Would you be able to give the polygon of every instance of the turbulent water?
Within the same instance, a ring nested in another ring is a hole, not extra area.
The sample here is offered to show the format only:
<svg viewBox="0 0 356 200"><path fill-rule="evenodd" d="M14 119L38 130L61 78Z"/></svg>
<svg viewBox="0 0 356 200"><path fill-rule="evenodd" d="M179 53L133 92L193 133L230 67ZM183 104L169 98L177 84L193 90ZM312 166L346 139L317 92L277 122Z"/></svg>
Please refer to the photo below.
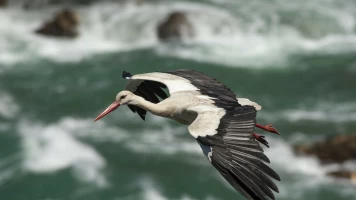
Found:
<svg viewBox="0 0 356 200"><path fill-rule="evenodd" d="M98 122L93 123L93 119L110 103L126 83L120 76L123 70L135 73L191 68L213 76L231 88L240 97L250 98L263 106L256 119L261 123L271 123L280 130L282 136L266 135L271 147L265 153L270 157L272 166L280 175L283 182L276 182L280 189L277 199L295 200L300 199L347 200L356 198L356 187L346 182L333 180L325 176L328 171L340 167L356 168L356 164L348 163L343 166L322 166L313 158L294 156L291 145L298 143L309 143L332 135L356 133L356 2L352 0L302 0L296 1L274 0L224 0L176 1L146 1L139 5L130 1L124 3L104 2L74 6L81 18L80 37L73 40L46 38L32 33L44 20L50 18L62 5L53 5L23 10L23 1L15 1L6 9L0 10L0 199L25 200L110 200L210 200L243 199L218 173L205 158L195 140L190 136L185 127L171 121L148 115L145 122L126 108L121 108ZM195 38L184 38L182 43L161 44L155 34L156 25L169 13L176 10L186 12L195 29Z"/></svg>

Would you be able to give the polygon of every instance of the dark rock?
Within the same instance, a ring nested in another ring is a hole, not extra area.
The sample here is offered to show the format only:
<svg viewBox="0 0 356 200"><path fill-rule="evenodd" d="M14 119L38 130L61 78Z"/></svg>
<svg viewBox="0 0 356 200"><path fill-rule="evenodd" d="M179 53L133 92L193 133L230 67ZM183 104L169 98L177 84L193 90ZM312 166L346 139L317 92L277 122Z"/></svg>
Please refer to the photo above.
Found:
<svg viewBox="0 0 356 200"><path fill-rule="evenodd" d="M22 4L25 9L34 9L43 8L47 6L54 6L52 5L61 6L66 6L70 5L74 6L79 5L89 5L99 0L11 0L21 5Z"/></svg>
<svg viewBox="0 0 356 200"><path fill-rule="evenodd" d="M166 41L172 39L182 39L182 37L192 37L194 34L193 26L192 25L189 21L184 13L180 12L174 12L169 15L167 19L158 26L157 31L158 38L162 41Z"/></svg>
<svg viewBox="0 0 356 200"><path fill-rule="evenodd" d="M341 135L329 138L324 141L317 142L311 145L298 145L294 147L295 152L300 154L311 155L315 156L320 160L322 164L341 163L347 160L351 160L356 159L356 135Z"/></svg>
<svg viewBox="0 0 356 200"><path fill-rule="evenodd" d="M7 5L7 0L0 0L0 7L6 7Z"/></svg>
<svg viewBox="0 0 356 200"><path fill-rule="evenodd" d="M48 36L65 37L72 38L78 36L77 27L79 23L79 18L76 12L73 11L69 9L64 10L57 13L53 20L49 21L44 24L38 29L36 31L37 34L40 34Z"/></svg>
<svg viewBox="0 0 356 200"><path fill-rule="evenodd" d="M336 171L330 172L326 175L328 175L332 177L344 179L347 179L354 183L356 183L356 170L355 172L351 171L347 171L339 170L341 171Z"/></svg>
<svg viewBox="0 0 356 200"><path fill-rule="evenodd" d="M135 1L136 5L142 5L144 2L144 0L137 0Z"/></svg>

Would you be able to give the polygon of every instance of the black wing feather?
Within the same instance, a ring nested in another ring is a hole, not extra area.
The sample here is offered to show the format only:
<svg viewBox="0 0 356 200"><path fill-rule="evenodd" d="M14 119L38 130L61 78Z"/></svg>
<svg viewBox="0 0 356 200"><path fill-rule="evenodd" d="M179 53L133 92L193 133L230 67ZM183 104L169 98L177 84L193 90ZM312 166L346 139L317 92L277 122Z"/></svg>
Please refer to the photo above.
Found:
<svg viewBox="0 0 356 200"><path fill-rule="evenodd" d="M221 118L219 126L217 129L217 134L197 138L198 142L211 148L211 154L210 159L212 164L231 185L248 199L258 200L267 199L275 199L274 195L272 191L278 192L278 188L269 177L280 181L278 174L265 164L271 162L263 152L263 150L257 141L252 136L252 132L254 131L256 114L257 112L255 108L251 106L242 106L237 102L235 94L227 87L213 78L202 73L186 69L173 71L168 73L182 77L190 81L194 86L198 88L200 93L215 98L213 99L215 106L226 109L226 114Z"/></svg>
<svg viewBox="0 0 356 200"><path fill-rule="evenodd" d="M136 111L135 107L137 106L129 105L128 104L129 109L133 112L135 113Z"/></svg>
<svg viewBox="0 0 356 200"><path fill-rule="evenodd" d="M143 97L144 99L153 103L159 103L160 101L158 97L162 99L164 99L168 98L168 96L163 89L167 87L163 84L158 82L147 80L141 82L133 92L136 95ZM133 112L138 114L139 115L141 119L145 120L145 117L147 113L147 111L137 106L131 105L129 105L129 109ZM122 76L125 78L129 78L133 75L131 73L127 72L124 71Z"/></svg>
<svg viewBox="0 0 356 200"><path fill-rule="evenodd" d="M280 180L278 174L265 164L270 162L268 158L264 153L258 142L252 137L251 133L253 132L255 124L256 111L254 107L250 106L239 106L232 110L228 111L220 121L219 127L217 129L217 134L209 136L197 138L198 142L208 146L211 148L211 155L210 160L214 166L232 186L247 198L255 200L270 199L275 199L274 195L272 191L278 192L278 188L270 178Z"/></svg>
<svg viewBox="0 0 356 200"><path fill-rule="evenodd" d="M270 162L268 158L263 152L263 150L257 141L251 136L255 126L256 110L253 106L241 106L236 99L236 95L227 87L213 78L197 71L186 69L180 69L172 72L166 72L186 79L199 89L200 94L215 98L213 99L215 106L226 109L226 114L221 118L219 126L217 129L217 134L197 138L198 143L211 149L211 154L207 155L212 164L229 183L238 191L248 199L254 200L275 199L274 195L272 191L278 192L278 188L270 178L280 180L279 175L266 164ZM167 86L158 82L147 80L143 80L134 93L153 103L159 103L158 97L164 99L168 97L164 90ZM145 117L146 111L136 106L130 106L131 111L138 113L143 120ZM126 72L124 77L129 77L132 75Z"/></svg>

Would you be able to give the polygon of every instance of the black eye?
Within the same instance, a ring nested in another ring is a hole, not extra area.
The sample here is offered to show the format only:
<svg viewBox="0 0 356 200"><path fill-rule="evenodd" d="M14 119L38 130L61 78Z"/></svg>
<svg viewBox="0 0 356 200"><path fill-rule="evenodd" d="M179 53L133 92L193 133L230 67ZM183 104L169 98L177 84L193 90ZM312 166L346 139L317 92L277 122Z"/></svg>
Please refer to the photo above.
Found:
<svg viewBox="0 0 356 200"><path fill-rule="evenodd" d="M124 99L127 95L124 95L120 97L120 99Z"/></svg>

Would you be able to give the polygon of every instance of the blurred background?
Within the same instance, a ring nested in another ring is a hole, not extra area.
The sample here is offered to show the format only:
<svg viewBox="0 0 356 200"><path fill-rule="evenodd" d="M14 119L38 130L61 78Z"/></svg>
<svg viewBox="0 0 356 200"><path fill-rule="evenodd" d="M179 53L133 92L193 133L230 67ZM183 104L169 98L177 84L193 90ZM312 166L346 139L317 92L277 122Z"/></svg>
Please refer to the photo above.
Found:
<svg viewBox="0 0 356 200"><path fill-rule="evenodd" d="M243 199L220 175L205 158L196 142L189 134L186 127L171 121L148 115L145 122L124 106L98 122L93 123L93 119L114 100L115 95L124 88L126 82L121 76L123 69L134 74L155 71L167 71L182 68L194 69L215 77L236 92L237 96L252 99L264 107L258 114L257 121L262 124L272 123L281 132L281 136L265 133L271 148L264 150L271 160L271 166L280 174L282 181L277 183L280 189L277 199L294 200L304 199L343 200L356 199L356 164L352 161L356 156L356 0L301 0L297 1L277 0L203 0L199 1L129 0L125 1L65 0L0 0L0 198L6 200L192 200L208 200Z"/></svg>

